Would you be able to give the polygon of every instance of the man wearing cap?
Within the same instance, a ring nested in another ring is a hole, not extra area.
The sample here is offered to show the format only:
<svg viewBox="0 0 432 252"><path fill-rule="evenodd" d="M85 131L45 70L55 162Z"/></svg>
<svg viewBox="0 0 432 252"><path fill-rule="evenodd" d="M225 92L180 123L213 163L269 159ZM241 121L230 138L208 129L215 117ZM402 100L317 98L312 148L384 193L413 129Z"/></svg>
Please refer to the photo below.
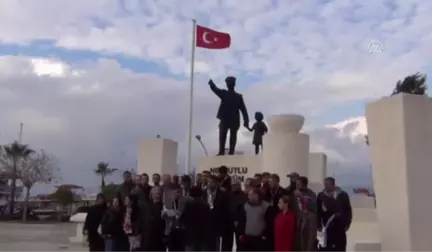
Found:
<svg viewBox="0 0 432 252"><path fill-rule="evenodd" d="M237 78L230 76L225 79L227 90L223 89L219 89L211 79L208 82L211 89L221 100L219 108L217 113L217 117L220 121L219 126L219 150L218 155L225 155L225 147L226 139L228 131L230 132L229 151L228 155L234 155L237 138L237 132L240 126L240 111L243 117L243 123L246 128L250 127L249 126L249 120L247 111L242 95L234 91Z"/></svg>

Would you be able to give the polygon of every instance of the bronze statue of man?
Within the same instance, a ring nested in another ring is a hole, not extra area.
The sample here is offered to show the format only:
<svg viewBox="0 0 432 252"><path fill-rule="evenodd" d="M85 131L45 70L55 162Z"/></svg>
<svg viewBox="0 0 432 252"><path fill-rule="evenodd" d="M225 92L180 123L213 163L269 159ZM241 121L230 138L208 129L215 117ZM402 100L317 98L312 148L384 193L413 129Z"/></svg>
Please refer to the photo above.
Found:
<svg viewBox="0 0 432 252"><path fill-rule="evenodd" d="M223 89L219 89L211 79L208 82L211 89L221 100L221 102L217 113L217 117L220 121L219 126L219 150L218 155L225 155L225 146L228 130L230 134L229 147L229 155L233 155L235 151L235 148L237 140L237 132L240 127L240 112L242 113L243 119L243 124L247 129L249 126L249 120L247 111L242 95L236 92L235 91L236 78L231 76L230 76L225 79L227 90Z"/></svg>

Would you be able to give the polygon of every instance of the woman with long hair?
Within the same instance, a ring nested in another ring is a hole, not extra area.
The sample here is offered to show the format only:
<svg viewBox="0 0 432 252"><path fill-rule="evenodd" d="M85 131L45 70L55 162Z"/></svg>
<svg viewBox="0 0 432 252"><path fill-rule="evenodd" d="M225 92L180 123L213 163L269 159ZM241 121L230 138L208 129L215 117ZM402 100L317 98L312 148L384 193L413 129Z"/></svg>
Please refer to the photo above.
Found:
<svg viewBox="0 0 432 252"><path fill-rule="evenodd" d="M105 251L123 251L127 250L128 246L128 241L122 226L124 215L124 211L120 203L120 199L117 197L115 197L106 212L102 220L101 225L101 232L105 242Z"/></svg>

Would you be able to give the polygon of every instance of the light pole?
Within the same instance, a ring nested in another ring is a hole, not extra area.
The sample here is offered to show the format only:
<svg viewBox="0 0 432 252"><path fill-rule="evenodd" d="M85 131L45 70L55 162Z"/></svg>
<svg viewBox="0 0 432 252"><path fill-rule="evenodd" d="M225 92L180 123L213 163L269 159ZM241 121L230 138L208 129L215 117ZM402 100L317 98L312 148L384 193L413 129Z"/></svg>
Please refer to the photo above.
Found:
<svg viewBox="0 0 432 252"><path fill-rule="evenodd" d="M372 163L369 167L369 170L372 184L372 188L373 192L372 196L374 200L374 204L376 208L376 197L374 189L373 178ZM365 137L365 142L368 147L370 146L370 142L367 134L366 136L365 134L364 139Z"/></svg>
<svg viewBox="0 0 432 252"><path fill-rule="evenodd" d="M20 125L19 138L19 142L21 145L22 141L23 129L23 124L21 121Z"/></svg>
<svg viewBox="0 0 432 252"><path fill-rule="evenodd" d="M202 147L206 155L207 157L208 155L208 153L206 148L203 142L202 143L202 139L200 135L196 135L195 137L198 141Z"/></svg>

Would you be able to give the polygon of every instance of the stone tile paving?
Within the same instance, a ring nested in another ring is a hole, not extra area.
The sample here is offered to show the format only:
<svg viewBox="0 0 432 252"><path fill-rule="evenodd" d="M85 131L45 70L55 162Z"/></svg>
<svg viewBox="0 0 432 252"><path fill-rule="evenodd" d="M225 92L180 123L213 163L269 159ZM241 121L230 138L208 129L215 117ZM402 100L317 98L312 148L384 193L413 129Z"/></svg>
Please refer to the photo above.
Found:
<svg viewBox="0 0 432 252"><path fill-rule="evenodd" d="M69 237L75 236L76 224L70 223L56 223L48 224L28 223L28 224L12 222L0 222L0 251L84 251L88 250L85 245L77 244L73 244L69 242Z"/></svg>

